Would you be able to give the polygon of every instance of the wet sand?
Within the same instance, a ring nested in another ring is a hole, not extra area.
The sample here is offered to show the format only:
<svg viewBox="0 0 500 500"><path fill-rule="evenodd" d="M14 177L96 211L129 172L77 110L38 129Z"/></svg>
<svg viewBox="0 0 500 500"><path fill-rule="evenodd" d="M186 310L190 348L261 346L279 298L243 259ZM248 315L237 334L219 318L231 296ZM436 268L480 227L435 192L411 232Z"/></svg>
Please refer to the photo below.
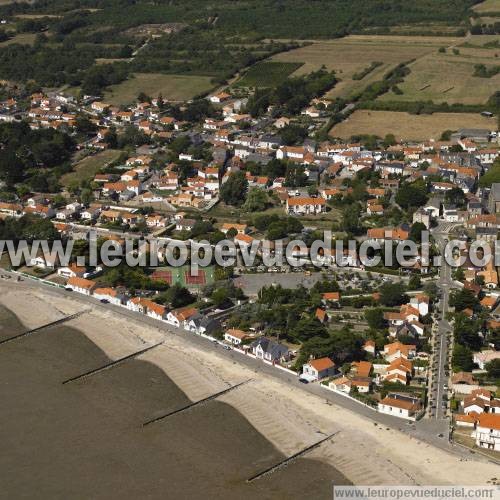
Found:
<svg viewBox="0 0 500 500"><path fill-rule="evenodd" d="M2 484L0 498L86 499L141 498L205 498L258 499L331 498L331 482L346 483L347 479L332 467L318 460L303 458L270 475L251 483L246 482L247 478L282 460L285 456L230 405L215 400L175 415L159 423L143 428L141 422L188 404L190 400L159 367L144 360L132 360L84 379L62 386L64 380L108 363L110 359L81 332L66 325L59 325L0 346L0 399L2 403L2 424L0 428ZM0 340L28 329L8 309L0 307Z"/></svg>

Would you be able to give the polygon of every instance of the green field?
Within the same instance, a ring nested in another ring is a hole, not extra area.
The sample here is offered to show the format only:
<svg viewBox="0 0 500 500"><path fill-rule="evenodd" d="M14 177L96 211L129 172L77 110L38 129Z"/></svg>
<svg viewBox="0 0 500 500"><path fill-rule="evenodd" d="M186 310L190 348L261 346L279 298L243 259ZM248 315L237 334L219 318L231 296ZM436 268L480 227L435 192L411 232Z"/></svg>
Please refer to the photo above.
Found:
<svg viewBox="0 0 500 500"><path fill-rule="evenodd" d="M160 93L164 99L174 101L182 101L191 99L197 95L208 91L214 86L211 82L211 78L206 76L193 76L175 75L152 73L136 73L134 76L117 85L111 86L106 92L104 96L105 101L115 105L125 105L133 103L136 99L139 93L143 92L152 97L157 97Z"/></svg>
<svg viewBox="0 0 500 500"><path fill-rule="evenodd" d="M500 49L483 47L484 43L500 40L500 37L496 36L486 38L482 36L469 36L465 45L455 47L460 52L456 55L450 47L443 53L436 50L418 59L409 65L411 72L398 87L404 93L398 94L390 92L380 97L379 100L400 101L427 101L469 104L484 104L492 94L500 88L500 74L490 78L473 77L475 64L484 64L487 68L498 65Z"/></svg>
<svg viewBox="0 0 500 500"><path fill-rule="evenodd" d="M286 78L299 69L303 63L289 62L259 62L253 66L243 75L241 79L236 82L235 86L244 87L274 87L286 80Z"/></svg>
<svg viewBox="0 0 500 500"><path fill-rule="evenodd" d="M438 48L444 44L457 43L464 39L457 38L424 36L355 35L335 40L318 41L304 47L279 54L273 57L272 61L286 62L297 61L305 63L294 73L298 75L309 73L318 69L325 65L328 70L335 70L340 82L328 93L328 97L347 97L363 89L370 83L381 80L386 73L400 63L416 59L431 53L437 52ZM361 80L353 80L352 77L366 68L374 61L379 61L383 63L368 74Z"/></svg>
<svg viewBox="0 0 500 500"><path fill-rule="evenodd" d="M61 179L61 184L67 188L71 183L76 182L80 183L85 180L90 180L104 167L109 163L116 160L120 155L122 151L109 149L87 157L80 161L74 165L74 171L64 175Z"/></svg>
<svg viewBox="0 0 500 500"><path fill-rule="evenodd" d="M496 118L486 118L477 113L434 113L430 115L412 115L404 112L357 110L344 121L335 125L330 132L331 136L348 140L353 136L364 134L383 137L387 134L392 134L399 140L421 140L438 139L444 130L456 130L460 128L476 128L492 130L496 128Z"/></svg>

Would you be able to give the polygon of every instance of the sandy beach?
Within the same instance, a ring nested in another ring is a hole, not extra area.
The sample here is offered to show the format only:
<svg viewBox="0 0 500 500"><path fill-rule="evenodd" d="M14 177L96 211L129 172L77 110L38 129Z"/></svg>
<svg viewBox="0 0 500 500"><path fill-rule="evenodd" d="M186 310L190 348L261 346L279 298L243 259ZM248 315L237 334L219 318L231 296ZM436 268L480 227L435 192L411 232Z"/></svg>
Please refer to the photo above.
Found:
<svg viewBox="0 0 500 500"><path fill-rule="evenodd" d="M81 332L110 359L122 357L156 343L163 342L162 346L142 355L139 359L157 367L192 401L196 401L239 382L250 379L249 383L221 397L217 401L231 406L238 412L283 455L288 456L332 433L338 432L333 438L307 455L309 460L333 467L355 484L484 484L498 476L498 466L471 458L466 461L455 455L412 438L401 432L376 425L355 413L334 405L278 380L247 368L223 356L182 342L182 337L169 335L163 326L154 328L141 322L139 317L134 321L102 308L98 308L64 324ZM21 283L11 284L0 282L0 303L12 311L25 326L32 328L57 319L64 315L87 309L75 296L60 297L43 288L36 288ZM165 409L160 406L151 410L158 415ZM284 473L278 470L273 477ZM76 367L72 374L78 374Z"/></svg>

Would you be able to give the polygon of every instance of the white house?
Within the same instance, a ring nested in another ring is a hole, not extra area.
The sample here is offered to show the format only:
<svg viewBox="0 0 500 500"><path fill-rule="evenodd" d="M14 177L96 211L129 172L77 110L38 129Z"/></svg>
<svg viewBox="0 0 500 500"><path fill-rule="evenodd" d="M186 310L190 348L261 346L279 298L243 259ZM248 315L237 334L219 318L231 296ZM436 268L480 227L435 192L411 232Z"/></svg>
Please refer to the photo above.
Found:
<svg viewBox="0 0 500 500"><path fill-rule="evenodd" d="M303 365L303 372L304 378L307 378L309 380L320 380L327 377L334 375L335 371L335 364L329 357L311 360L307 363Z"/></svg>
<svg viewBox="0 0 500 500"><path fill-rule="evenodd" d="M113 288L102 287L100 288L95 288L92 294L97 300L106 301L112 304L122 306L125 298L122 294L120 294Z"/></svg>
<svg viewBox="0 0 500 500"><path fill-rule="evenodd" d="M475 431L472 434L476 441L476 445L491 450L500 451L500 415L496 414L481 414L478 418Z"/></svg>
<svg viewBox="0 0 500 500"><path fill-rule="evenodd" d="M91 295L94 288L96 287L97 283L94 281L83 278L77 277L70 277L65 287L77 292L86 295Z"/></svg>
<svg viewBox="0 0 500 500"><path fill-rule="evenodd" d="M290 352L287 347L272 340L266 337L262 337L251 344L252 352L257 358L265 360L271 362L278 362L282 360L287 360L290 356Z"/></svg>
<svg viewBox="0 0 500 500"><path fill-rule="evenodd" d="M300 215L307 214L318 214L326 211L326 201L324 198L304 197L297 196L286 199L286 207L287 213L292 214Z"/></svg>
<svg viewBox="0 0 500 500"><path fill-rule="evenodd" d="M224 337L225 341L237 346L241 344L245 339L249 338L248 334L242 330L236 329L229 329L225 332Z"/></svg>
<svg viewBox="0 0 500 500"><path fill-rule="evenodd" d="M406 419L415 420L417 414L421 409L422 405L419 399L408 395L395 394L391 393L378 403L378 411L387 414Z"/></svg>
<svg viewBox="0 0 500 500"><path fill-rule="evenodd" d="M474 352L473 359L474 363L477 363L480 369L485 369L485 365L491 361L495 359L500 359L500 351L487 350L475 353Z"/></svg>
<svg viewBox="0 0 500 500"><path fill-rule="evenodd" d="M40 255L35 258L30 259L28 266L34 266L42 269L53 270L57 267L59 260L57 255L51 255L43 256L45 255Z"/></svg>
<svg viewBox="0 0 500 500"><path fill-rule="evenodd" d="M351 380L346 377L341 377L331 381L328 386L333 390L349 394L352 384Z"/></svg>
<svg viewBox="0 0 500 500"><path fill-rule="evenodd" d="M479 414L483 413L485 410L485 402L478 398L472 397L465 397L462 403L463 405L463 410L464 414L476 413Z"/></svg>
<svg viewBox="0 0 500 500"><path fill-rule="evenodd" d="M185 307L177 310L169 311L166 316L166 321L171 324L177 327L181 328L185 328L188 326L188 322L191 317L198 313L198 309L191 307Z"/></svg>
<svg viewBox="0 0 500 500"><path fill-rule="evenodd" d="M410 298L410 305L419 311L420 316L426 316L429 312L429 296L425 294L418 294Z"/></svg>

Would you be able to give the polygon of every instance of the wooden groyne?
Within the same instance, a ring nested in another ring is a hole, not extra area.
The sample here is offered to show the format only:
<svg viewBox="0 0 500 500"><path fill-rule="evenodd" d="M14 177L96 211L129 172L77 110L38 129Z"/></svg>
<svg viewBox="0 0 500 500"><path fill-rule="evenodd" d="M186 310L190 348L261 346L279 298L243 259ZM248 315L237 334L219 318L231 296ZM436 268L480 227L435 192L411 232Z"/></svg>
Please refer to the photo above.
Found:
<svg viewBox="0 0 500 500"><path fill-rule="evenodd" d="M184 411L214 399L235 389L251 381L251 379L249 379L214 394L203 399L189 404L179 409L170 412L155 418L143 423L143 428L149 425L160 421L166 418Z"/></svg>
<svg viewBox="0 0 500 500"><path fill-rule="evenodd" d="M247 482L252 482L265 476L271 474L280 469L285 467L294 461L301 457L307 453L320 446L321 444L335 436L339 431L334 433L294 454L280 462L254 475L247 479Z"/></svg>
<svg viewBox="0 0 500 500"><path fill-rule="evenodd" d="M162 342L146 348L106 364L100 367L86 372L68 379L62 382L63 385L72 382L88 377L108 369L112 368L129 360L137 357L163 344Z"/></svg>
<svg viewBox="0 0 500 500"><path fill-rule="evenodd" d="M86 309L88 310L81 311L72 315L67 316L60 319L32 329L25 332L9 338L0 341L0 345L8 343L28 336L32 334L51 327L59 325L76 318L90 311L90 309Z"/></svg>

